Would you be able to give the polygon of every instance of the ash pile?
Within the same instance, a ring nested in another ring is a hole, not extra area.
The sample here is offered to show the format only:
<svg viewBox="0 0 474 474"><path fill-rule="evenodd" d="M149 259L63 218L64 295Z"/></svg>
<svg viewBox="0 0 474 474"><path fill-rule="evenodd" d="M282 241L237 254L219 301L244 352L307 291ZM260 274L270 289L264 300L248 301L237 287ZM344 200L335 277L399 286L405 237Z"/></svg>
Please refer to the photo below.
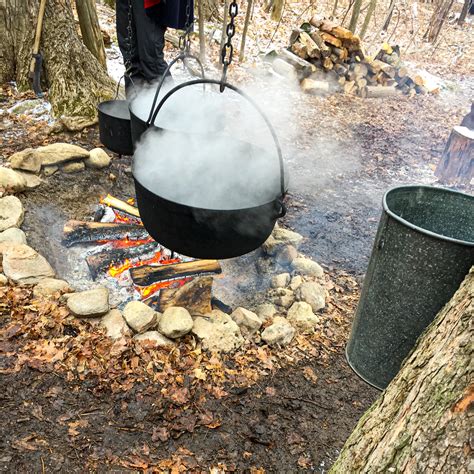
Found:
<svg viewBox="0 0 474 474"><path fill-rule="evenodd" d="M409 95L422 94L427 91L423 77L408 70L401 60L399 47L384 43L374 57L367 56L360 38L349 30L329 20L314 17L291 34L289 48L278 53L272 65L275 71L288 77L293 75L299 79L301 87L306 93L319 94L338 91L361 97L386 97L401 93Z"/></svg>

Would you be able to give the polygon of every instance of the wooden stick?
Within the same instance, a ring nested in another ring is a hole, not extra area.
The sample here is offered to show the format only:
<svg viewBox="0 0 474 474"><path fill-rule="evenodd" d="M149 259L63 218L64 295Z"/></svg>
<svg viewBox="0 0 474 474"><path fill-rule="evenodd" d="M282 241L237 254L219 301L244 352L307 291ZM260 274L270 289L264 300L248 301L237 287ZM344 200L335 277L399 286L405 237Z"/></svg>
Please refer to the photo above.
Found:
<svg viewBox="0 0 474 474"><path fill-rule="evenodd" d="M41 39L42 27L44 15L46 4L46 0L41 0L40 6L39 6L37 26L36 30L34 43L33 50L33 55L39 54L38 53ZM35 59L33 58L30 63L30 73L33 74L35 66Z"/></svg>
<svg viewBox="0 0 474 474"><path fill-rule="evenodd" d="M110 195L108 195L100 201L103 203L115 209L119 210L135 217L140 218L139 210L135 207Z"/></svg>
<svg viewBox="0 0 474 474"><path fill-rule="evenodd" d="M63 229L64 235L63 243L68 247L78 243L93 242L104 240L119 240L127 237L132 240L142 240L150 237L143 226L120 223L87 222L71 220L65 224Z"/></svg>
<svg viewBox="0 0 474 474"><path fill-rule="evenodd" d="M151 242L133 247L129 247L116 249L112 249L87 256L86 261L92 276L94 280L98 277L100 273L106 272L111 266L115 264L117 265L124 264L126 260L133 260L139 258L144 259L153 257L153 256L160 248L159 244L155 242Z"/></svg>
<svg viewBox="0 0 474 474"><path fill-rule="evenodd" d="M130 274L135 285L142 286L147 286L161 281L188 277L207 274L220 274L222 271L221 267L217 260L195 260L195 261L173 264L156 266L146 265L131 269Z"/></svg>

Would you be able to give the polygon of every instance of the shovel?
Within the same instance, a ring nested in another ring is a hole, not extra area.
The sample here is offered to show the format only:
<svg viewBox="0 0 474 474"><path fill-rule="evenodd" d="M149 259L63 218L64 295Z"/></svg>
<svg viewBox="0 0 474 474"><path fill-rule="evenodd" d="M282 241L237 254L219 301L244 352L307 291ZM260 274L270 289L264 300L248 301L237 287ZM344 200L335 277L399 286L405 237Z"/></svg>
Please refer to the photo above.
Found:
<svg viewBox="0 0 474 474"><path fill-rule="evenodd" d="M41 0L39 8L37 25L36 28L35 39L33 48L32 59L30 64L29 75L30 80L32 80L33 89L35 93L38 98L42 98L44 94L41 89L41 71L43 59L39 51L43 21L46 4L46 0Z"/></svg>

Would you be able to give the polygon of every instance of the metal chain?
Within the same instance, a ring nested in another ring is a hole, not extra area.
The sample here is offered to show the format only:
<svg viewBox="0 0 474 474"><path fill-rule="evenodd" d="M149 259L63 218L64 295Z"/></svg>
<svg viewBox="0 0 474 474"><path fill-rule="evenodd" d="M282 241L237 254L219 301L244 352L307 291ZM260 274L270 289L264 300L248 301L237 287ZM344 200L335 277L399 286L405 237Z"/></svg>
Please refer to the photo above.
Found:
<svg viewBox="0 0 474 474"><path fill-rule="evenodd" d="M131 72L132 64L132 50L133 28L133 19L132 4L132 0L128 0L128 19L127 32L126 45L126 49L124 57L125 75L129 77Z"/></svg>
<svg viewBox="0 0 474 474"><path fill-rule="evenodd" d="M190 20L191 12L191 2L192 1L188 0L186 6L185 15L186 13L185 28L184 32L179 38L179 47L182 52L187 55L190 54L190 49L191 43L190 38L190 34L193 28L193 24Z"/></svg>
<svg viewBox="0 0 474 474"><path fill-rule="evenodd" d="M228 66L232 63L233 55L233 51L232 39L235 34L235 19L238 13L238 5L236 0L232 0L229 6L229 12L230 20L226 28L227 40L224 45L221 52L221 61L223 65L223 70L221 79L220 92L224 92Z"/></svg>

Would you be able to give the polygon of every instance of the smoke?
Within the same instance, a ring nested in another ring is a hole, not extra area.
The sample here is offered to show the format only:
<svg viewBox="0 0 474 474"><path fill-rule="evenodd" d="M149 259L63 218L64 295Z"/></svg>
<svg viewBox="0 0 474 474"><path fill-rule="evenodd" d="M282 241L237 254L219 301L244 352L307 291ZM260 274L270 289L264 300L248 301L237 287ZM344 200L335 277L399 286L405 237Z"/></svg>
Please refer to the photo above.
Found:
<svg viewBox="0 0 474 474"><path fill-rule="evenodd" d="M163 129L150 128L143 136L134 154L134 175L142 185L154 193L173 202L204 209L228 210L250 208L270 203L281 195L279 160L275 143L267 125L257 110L244 98L230 89L220 93L217 87L207 85L204 92L201 85L193 85L182 89L173 94L159 112L155 125ZM286 88L286 95L267 86L263 89L249 87L245 92L254 99L270 118L270 122L284 123L288 137L292 135L295 129L291 115L291 106ZM139 93L132 105L132 111L141 118L147 120L155 91L149 89Z"/></svg>

